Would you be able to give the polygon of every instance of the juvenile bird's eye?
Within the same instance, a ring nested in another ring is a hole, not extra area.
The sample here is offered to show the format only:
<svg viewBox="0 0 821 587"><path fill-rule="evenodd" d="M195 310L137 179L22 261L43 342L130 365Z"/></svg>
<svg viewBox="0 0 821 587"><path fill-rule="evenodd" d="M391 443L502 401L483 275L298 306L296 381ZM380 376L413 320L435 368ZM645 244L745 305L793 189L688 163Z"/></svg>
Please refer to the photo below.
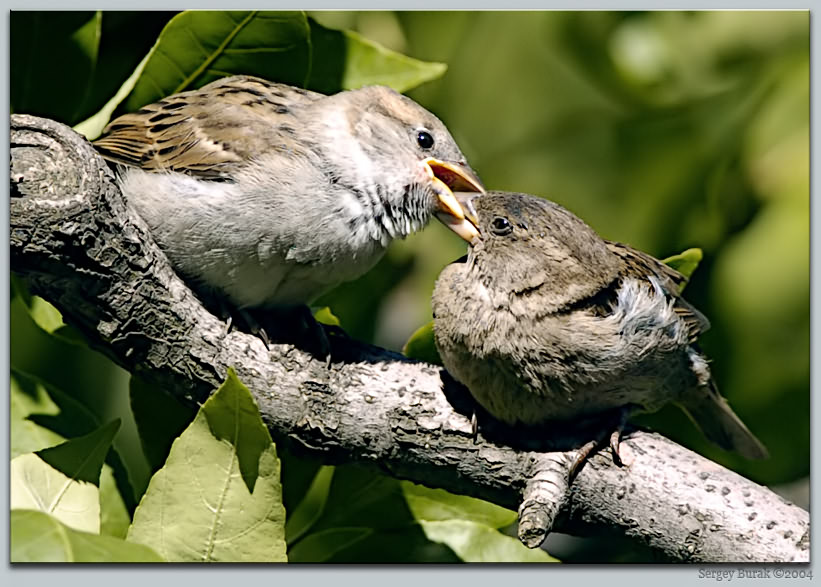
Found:
<svg viewBox="0 0 821 587"><path fill-rule="evenodd" d="M504 236L513 231L513 227L507 218L503 217L495 217L491 222L491 232L499 236Z"/></svg>
<svg viewBox="0 0 821 587"><path fill-rule="evenodd" d="M428 150L432 148L434 144L434 140L430 133L426 131L422 130L417 132L416 138L417 142L422 149Z"/></svg>

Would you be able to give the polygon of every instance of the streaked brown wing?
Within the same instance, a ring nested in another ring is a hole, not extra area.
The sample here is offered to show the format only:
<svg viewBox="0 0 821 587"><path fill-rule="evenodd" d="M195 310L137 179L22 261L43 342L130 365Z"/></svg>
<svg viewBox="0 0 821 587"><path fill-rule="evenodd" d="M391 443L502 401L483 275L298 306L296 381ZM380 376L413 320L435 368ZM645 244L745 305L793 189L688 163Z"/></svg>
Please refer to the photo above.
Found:
<svg viewBox="0 0 821 587"><path fill-rule="evenodd" d="M151 171L174 170L198 176L213 178L230 175L232 169L259 154L272 149L298 151L304 148L293 138L299 112L323 95L248 76L235 76L215 81L198 90L179 93L117 118L106 127L103 136L93 144L106 159Z"/></svg>

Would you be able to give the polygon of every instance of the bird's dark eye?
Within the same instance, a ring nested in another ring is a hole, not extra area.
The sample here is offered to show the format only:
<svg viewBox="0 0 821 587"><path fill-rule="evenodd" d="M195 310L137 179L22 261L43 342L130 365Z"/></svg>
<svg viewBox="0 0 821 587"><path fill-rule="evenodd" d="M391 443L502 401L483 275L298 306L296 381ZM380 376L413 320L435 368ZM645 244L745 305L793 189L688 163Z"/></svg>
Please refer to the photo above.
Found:
<svg viewBox="0 0 821 587"><path fill-rule="evenodd" d="M507 218L503 217L495 217L491 222L491 232L499 236L504 236L512 232L513 227Z"/></svg>
<svg viewBox="0 0 821 587"><path fill-rule="evenodd" d="M434 140L430 133L426 131L422 130L417 132L416 139L419 146L423 149L428 150L432 148L434 144Z"/></svg>

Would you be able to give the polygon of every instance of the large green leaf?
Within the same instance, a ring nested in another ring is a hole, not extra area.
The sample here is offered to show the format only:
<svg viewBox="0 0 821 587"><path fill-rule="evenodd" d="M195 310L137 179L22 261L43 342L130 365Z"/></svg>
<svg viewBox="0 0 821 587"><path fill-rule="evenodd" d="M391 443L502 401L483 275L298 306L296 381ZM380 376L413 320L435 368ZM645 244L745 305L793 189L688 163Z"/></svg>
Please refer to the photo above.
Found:
<svg viewBox="0 0 821 587"><path fill-rule="evenodd" d="M163 562L163 559L147 546L130 543L120 539L75 530L43 512L27 510L12 510L10 516L10 559L11 563L33 562L37 563L58 562L110 563L115 562Z"/></svg>
<svg viewBox="0 0 821 587"><path fill-rule="evenodd" d="M465 496L455 495L440 489L433 489L403 481L401 485L410 510L423 529L428 539L446 544L465 562L557 562L541 549L530 550L518 540L499 531L517 521L516 513L491 503Z"/></svg>
<svg viewBox="0 0 821 587"><path fill-rule="evenodd" d="M10 463L10 503L12 509L34 509L53 515L64 523L76 529L98 533L100 528L99 480L104 459L119 426L119 421L115 421L90 434L35 453L28 453L15 457Z"/></svg>
<svg viewBox="0 0 821 587"><path fill-rule="evenodd" d="M447 68L444 64L420 61L389 50L350 31L339 31L323 27L300 12L234 11L187 11L174 16L163 30L154 46L116 93L99 111L76 126L76 130L90 139L96 138L115 112L131 111L170 94L188 89L195 89L219 77L238 74L252 75L328 93L375 84L387 85L401 92L441 76Z"/></svg>
<svg viewBox="0 0 821 587"><path fill-rule="evenodd" d="M101 12L79 12L13 11L11 15L10 32L10 91L12 112L33 114L52 118L68 124L73 124L81 113L96 66L100 38Z"/></svg>
<svg viewBox="0 0 821 587"><path fill-rule="evenodd" d="M281 499L280 468L275 447L261 418L255 402L247 388L239 382L233 370L229 370L228 378L215 394L205 402L192 423L173 444L165 466L154 475L136 512L127 540L154 546L165 559L174 562L283 562L287 561L284 536L285 512Z"/></svg>
<svg viewBox="0 0 821 587"><path fill-rule="evenodd" d="M305 87L325 93L331 93L376 84L387 85L399 91L405 91L441 76L446 70L446 64L420 61L385 48L351 31L341 31L325 28L299 11L280 12L260 11L185 11L172 19L162 32L133 88L119 110L132 111L170 94L199 87L222 76L241 74L253 75L274 81Z"/></svg>
<svg viewBox="0 0 821 587"><path fill-rule="evenodd" d="M369 85L386 85L400 92L404 92L421 84L441 77L448 67L443 63L425 62L394 52L371 41L352 31L343 31L328 29L309 18L313 51L312 69L307 87L325 93L332 93L342 89L354 89Z"/></svg>
<svg viewBox="0 0 821 587"><path fill-rule="evenodd" d="M244 73L294 85L304 85L309 71L310 51L308 22L303 12L237 11L192 11L182 12L173 18L162 31L134 88L123 103L124 111L132 111L170 94L197 88L223 76Z"/></svg>

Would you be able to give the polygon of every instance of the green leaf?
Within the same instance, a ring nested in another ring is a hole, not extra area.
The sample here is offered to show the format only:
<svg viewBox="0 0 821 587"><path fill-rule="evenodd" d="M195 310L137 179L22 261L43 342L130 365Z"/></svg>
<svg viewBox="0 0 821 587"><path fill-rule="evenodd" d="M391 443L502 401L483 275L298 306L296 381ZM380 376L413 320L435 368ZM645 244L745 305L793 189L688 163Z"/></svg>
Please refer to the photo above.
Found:
<svg viewBox="0 0 821 587"><path fill-rule="evenodd" d="M52 333L56 330L64 325L61 313L52 305L38 296L32 296L31 303L29 306L30 313L35 323L48 333Z"/></svg>
<svg viewBox="0 0 821 587"><path fill-rule="evenodd" d="M315 458L311 458L296 454L288 449L278 448L278 456L280 460L281 472L281 478L283 489L283 504L288 514L288 524L301 504L305 500L318 472L323 468L322 462ZM286 536L289 531L286 525Z"/></svg>
<svg viewBox="0 0 821 587"><path fill-rule="evenodd" d="M409 507L414 516L418 520L433 521L446 521L456 519L465 519L496 529L503 528L517 521L517 513L483 500L466 496L453 494L442 489L433 489L407 481L402 481L401 486Z"/></svg>
<svg viewBox="0 0 821 587"><path fill-rule="evenodd" d="M53 447L15 457L11 462L10 502L12 508L25 509L36 509L54 515L63 522L75 528L92 532L100 532L99 479L104 460L119 425L119 419L85 436L73 439Z"/></svg>
<svg viewBox="0 0 821 587"><path fill-rule="evenodd" d="M87 434L115 416L120 416L127 424L131 416L125 397L117 391L123 389L128 374L103 356L90 350L84 340L81 344L65 334L75 331L68 326L58 328L53 334L49 334L34 322L29 306L37 297L29 295L22 280L14 279L13 283L19 295L12 304L11 315L12 338L21 344L12 345L11 363L13 372L21 385L28 389L43 384L51 399L60 408L57 413L31 413L27 419L66 438ZM149 473L140 450L129 452L128 433L134 430L127 427L115 444L125 451L128 467L116 450L110 452L106 462L112 466L122 496L131 512L136 505L132 483L132 474L137 485L143 487L147 484Z"/></svg>
<svg viewBox="0 0 821 587"><path fill-rule="evenodd" d="M318 518L304 515L310 522L307 533L297 534L294 525L289 544L289 562L371 563L378 562L458 562L458 558L448 546L429 541L409 510L398 481L367 468L347 465L322 470L325 476L332 476L330 490L324 496L327 479L319 478L317 484L321 485Z"/></svg>
<svg viewBox="0 0 821 587"><path fill-rule="evenodd" d="M100 516L100 534L125 539L129 527L131 523L131 517L124 499L120 492L112 469L109 465L105 464L102 469L99 488Z"/></svg>
<svg viewBox="0 0 821 587"><path fill-rule="evenodd" d="M198 88L220 77L237 74L253 75L293 85L304 85L309 71L310 56L309 31L307 20L303 12L239 11L202 11L190 10L178 14L163 29L134 88L123 103L125 111L132 111L174 93Z"/></svg>
<svg viewBox="0 0 821 587"><path fill-rule="evenodd" d="M127 78L113 97L96 113L90 117L74 126L74 130L83 135L89 140L93 140L97 138L101 135L103 130L110 120L115 110L130 93L133 89L141 75L150 55L150 52L136 67L132 74Z"/></svg>
<svg viewBox="0 0 821 587"><path fill-rule="evenodd" d="M95 70L100 36L101 12L46 12L12 11L10 18L10 46L11 50L10 91L12 112L32 114L55 119L68 124L74 124L87 97L89 86Z"/></svg>
<svg viewBox="0 0 821 587"><path fill-rule="evenodd" d="M421 521L420 523L428 539L446 544L465 562L493 563L502 562L534 563L559 562L542 549L529 549L516 538L508 536L493 528L466 520L451 520L447 521Z"/></svg>
<svg viewBox="0 0 821 587"><path fill-rule="evenodd" d="M308 87L324 93L332 93L342 89L355 89L368 85L386 85L399 92L403 92L440 77L446 72L447 65L443 63L425 62L397 53L367 39L352 31L341 31L326 28L309 18L313 51L312 67Z"/></svg>
<svg viewBox="0 0 821 587"><path fill-rule="evenodd" d="M173 93L198 88L220 77L238 74L254 75L270 80L329 93L375 84L387 85L401 92L442 76L446 69L446 64L420 61L389 50L350 31L338 31L323 27L301 12L241 11L185 11L174 17L166 26L151 51L135 85L123 103L121 110L132 111ZM94 124L84 125L81 130L91 133L99 127L99 118Z"/></svg>
<svg viewBox="0 0 821 587"><path fill-rule="evenodd" d="M100 111L147 56L163 28L178 12L168 10L158 11L117 11L103 11L100 44L96 66L92 82L88 90L88 96L78 120L85 119ZM115 107L128 94L129 88L116 100Z"/></svg>
<svg viewBox="0 0 821 587"><path fill-rule="evenodd" d="M192 410L182 404L172 396L156 386L145 383L139 376L131 375L129 386L130 404L138 431L143 452L153 472L162 467L167 457L173 442L191 422L194 415Z"/></svg>
<svg viewBox="0 0 821 587"><path fill-rule="evenodd" d="M31 296L23 279L11 272L10 276L11 302L14 301L16 297L20 297L24 305L29 305Z"/></svg>
<svg viewBox="0 0 821 587"><path fill-rule="evenodd" d="M334 557L374 534L375 530L371 528L361 527L343 528L332 528L312 533L299 542L296 546L289 551L289 559L293 562L304 562L319 563L333 561Z"/></svg>
<svg viewBox="0 0 821 587"><path fill-rule="evenodd" d="M120 539L75 530L53 517L39 511L23 510L12 510L10 514L10 562L15 563L33 562L37 563L54 562L99 562L103 563L120 562L163 562L163 559L147 546L130 543Z"/></svg>
<svg viewBox="0 0 821 587"><path fill-rule="evenodd" d="M192 423L173 444L165 466L154 475L136 512L127 540L155 546L163 557L172 562L196 561L201 562L283 562L287 561L284 536L285 512L281 499L280 468L275 447L261 418L255 402L247 388L240 383L231 368L225 383L203 405Z"/></svg>
<svg viewBox="0 0 821 587"><path fill-rule="evenodd" d="M328 306L324 306L316 311L314 314L314 317L317 322L331 326L335 326L340 327L341 323L337 316L335 316Z"/></svg>
<svg viewBox="0 0 821 587"><path fill-rule="evenodd" d="M234 370L229 367L227 379L215 395L208 399L200 409L200 413L204 414L213 435L216 439L224 441L234 446L240 473L249 491L253 492L258 475L261 458L266 451L270 451L273 444L268 430L261 419L257 405L250 392L239 380Z"/></svg>
<svg viewBox="0 0 821 587"><path fill-rule="evenodd" d="M323 466L318 470L306 492L303 498L288 517L285 532L286 541L289 545L294 543L307 533L323 512L328 498L335 468L331 466Z"/></svg>
<svg viewBox="0 0 821 587"><path fill-rule="evenodd" d="M10 378L10 396L9 400L10 414L10 450L12 458L27 453L36 451L65 441L64 437L49 429L39 425L27 418L34 413L55 415L59 412L59 408L51 399L42 385L34 385L22 386L13 371Z"/></svg>
<svg viewBox="0 0 821 587"><path fill-rule="evenodd" d="M11 405L16 407L19 419L12 418L11 425L19 433L12 436L13 455L37 450L58 444L66 439L90 433L102 425L98 416L93 413L83 404L70 395L52 385L43 382L38 378L12 368L11 373L14 384L13 389L20 393L14 393ZM125 500L125 506L132 509L136 505L127 470L116 450L110 450L106 460L116 481L118 497L105 495L108 490L106 485L101 486L103 505L114 505ZM103 520L108 519L107 513L103 513ZM43 402L41 408L37 407L37 402ZM115 516L122 517L122 511Z"/></svg>
<svg viewBox="0 0 821 587"><path fill-rule="evenodd" d="M86 345L85 339L77 330L63 322L62 316L58 309L41 297L24 293L25 287L18 280L13 289L21 294L21 298L28 313L35 324L44 331L66 342L73 344Z"/></svg>
<svg viewBox="0 0 821 587"><path fill-rule="evenodd" d="M668 257L662 261L683 275L689 280L689 279L703 258L703 254L701 248L690 248L679 254Z"/></svg>
<svg viewBox="0 0 821 587"><path fill-rule="evenodd" d="M415 331L410 337L403 347L402 351L405 356L417 360L422 361L441 366L442 362L435 343L434 330L433 321L430 321Z"/></svg>
<svg viewBox="0 0 821 587"><path fill-rule="evenodd" d="M30 382L21 386L16 375L12 371L10 390L10 420L11 458L36 451L65 442L65 437L30 420L29 416L37 414L54 416L61 410L52 400L44 386ZM99 492L100 506L100 533L124 538L131 518L123 498L117 486L112 467L105 463L100 478Z"/></svg>
<svg viewBox="0 0 821 587"><path fill-rule="evenodd" d="M15 509L28 509L41 511L53 515L62 522L73 528L99 534L100 521L99 488L91 483L77 480L52 467L35 453L28 453L14 458L10 464L10 508Z"/></svg>
<svg viewBox="0 0 821 587"><path fill-rule="evenodd" d="M471 497L456 495L440 489L432 489L405 481L401 485L410 510L423 529L428 539L446 544L465 562L556 562L544 551L539 549L531 550L514 537L508 536L499 530L517 521L516 513L491 503Z"/></svg>
<svg viewBox="0 0 821 587"><path fill-rule="evenodd" d="M56 469L75 479L99 486L100 473L107 453L120 426L120 420L116 419L91 433L81 437L75 438L56 446L43 449L36 453L41 459Z"/></svg>

